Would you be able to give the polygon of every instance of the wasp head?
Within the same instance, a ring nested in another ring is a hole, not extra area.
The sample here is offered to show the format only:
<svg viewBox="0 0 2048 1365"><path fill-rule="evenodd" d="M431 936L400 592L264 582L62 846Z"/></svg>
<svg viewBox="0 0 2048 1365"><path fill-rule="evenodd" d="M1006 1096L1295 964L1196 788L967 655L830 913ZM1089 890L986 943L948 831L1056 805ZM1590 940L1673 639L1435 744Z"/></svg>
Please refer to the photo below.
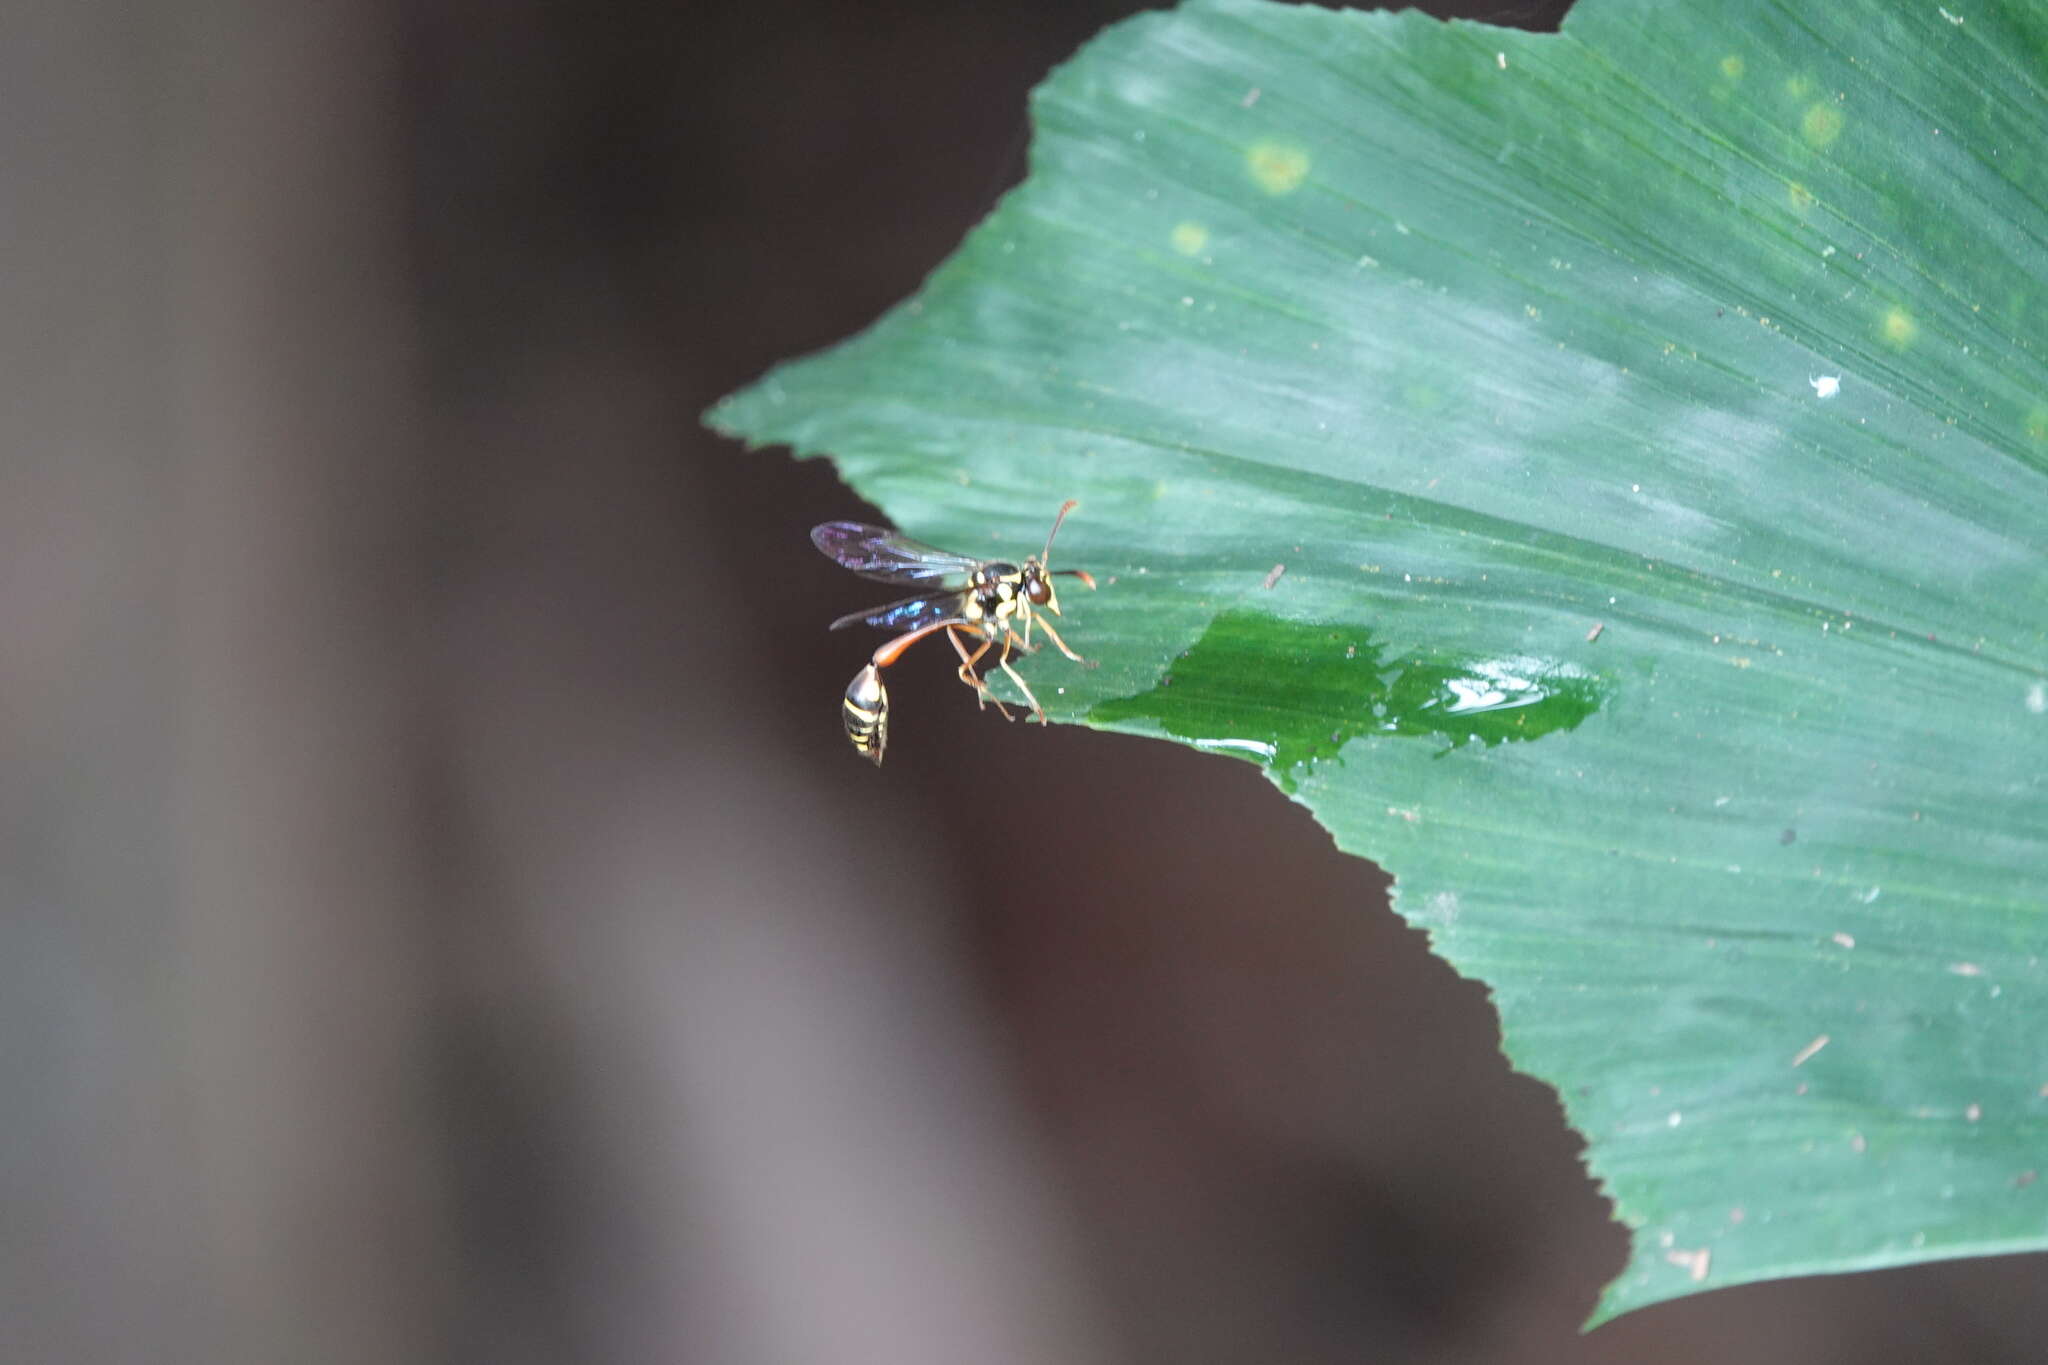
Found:
<svg viewBox="0 0 2048 1365"><path fill-rule="evenodd" d="M1021 572L1020 595L1035 609L1045 610L1055 615L1062 615L1050 574L1038 558L1034 557L1026 560Z"/></svg>

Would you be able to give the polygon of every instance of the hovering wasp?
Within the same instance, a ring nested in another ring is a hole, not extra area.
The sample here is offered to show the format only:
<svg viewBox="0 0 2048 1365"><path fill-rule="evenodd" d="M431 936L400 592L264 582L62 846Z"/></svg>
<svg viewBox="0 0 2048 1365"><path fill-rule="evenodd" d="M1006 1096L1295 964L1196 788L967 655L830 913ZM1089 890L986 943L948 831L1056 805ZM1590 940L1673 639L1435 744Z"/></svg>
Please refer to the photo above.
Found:
<svg viewBox="0 0 2048 1365"><path fill-rule="evenodd" d="M1091 668L1095 665L1069 648L1041 613L1061 614L1051 578L1072 575L1093 590L1096 581L1085 570L1048 568L1052 540L1075 500L1060 507L1041 555L1026 558L1021 566L936 549L884 528L854 522L829 522L815 527L810 535L819 550L842 566L870 580L921 588L914 596L839 618L830 629L862 624L902 632L878 648L848 686L843 701L843 722L854 748L880 766L887 738L888 698L880 673L920 639L943 631L961 660L957 677L974 690L982 707L993 704L1007 720L1013 717L974 669L993 647L1001 645L995 663L1016 686L1042 724L1046 714L1029 687L1010 664L1012 654L1033 654L1032 632L1035 623L1066 657Z"/></svg>

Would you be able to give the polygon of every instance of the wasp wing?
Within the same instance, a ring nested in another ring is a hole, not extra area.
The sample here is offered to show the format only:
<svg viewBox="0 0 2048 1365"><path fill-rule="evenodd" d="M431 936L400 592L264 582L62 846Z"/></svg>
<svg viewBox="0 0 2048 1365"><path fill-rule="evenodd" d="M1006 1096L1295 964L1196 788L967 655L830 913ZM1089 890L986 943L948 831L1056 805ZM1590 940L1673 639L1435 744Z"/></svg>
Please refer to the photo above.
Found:
<svg viewBox="0 0 2048 1365"><path fill-rule="evenodd" d="M899 632L914 631L941 620L958 617L961 600L961 592L950 590L917 595L878 607L851 613L833 622L829 628L835 630L858 624Z"/></svg>
<svg viewBox="0 0 2048 1365"><path fill-rule="evenodd" d="M842 566L866 578L887 583L910 585L931 584L956 577L964 579L982 560L932 547L885 528L853 522L828 522L814 527L810 535L816 548Z"/></svg>

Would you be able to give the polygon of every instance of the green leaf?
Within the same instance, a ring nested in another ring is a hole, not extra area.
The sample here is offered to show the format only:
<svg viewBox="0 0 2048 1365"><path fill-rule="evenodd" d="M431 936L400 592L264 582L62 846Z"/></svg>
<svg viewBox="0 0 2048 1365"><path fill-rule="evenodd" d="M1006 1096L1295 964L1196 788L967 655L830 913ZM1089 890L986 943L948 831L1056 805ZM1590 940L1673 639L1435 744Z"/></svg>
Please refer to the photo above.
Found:
<svg viewBox="0 0 2048 1365"><path fill-rule="evenodd" d="M724 431L822 453L913 534L974 552L1027 552L1063 498L1080 498L1054 559L1094 570L1102 591L1064 593L1062 631L1100 670L1040 652L1023 669L1055 718L1177 738L1263 764L1350 849L1397 874L1397 906L1458 969L1491 985L1513 1063L1555 1086L1634 1245L1598 1316L1739 1281L2048 1246L2048 832L2048 10L2030 0L1820 5L1585 0L1559 34L1212 0L1113 28L1036 93L1032 175L911 301L838 350L782 368L711 415Z"/></svg>

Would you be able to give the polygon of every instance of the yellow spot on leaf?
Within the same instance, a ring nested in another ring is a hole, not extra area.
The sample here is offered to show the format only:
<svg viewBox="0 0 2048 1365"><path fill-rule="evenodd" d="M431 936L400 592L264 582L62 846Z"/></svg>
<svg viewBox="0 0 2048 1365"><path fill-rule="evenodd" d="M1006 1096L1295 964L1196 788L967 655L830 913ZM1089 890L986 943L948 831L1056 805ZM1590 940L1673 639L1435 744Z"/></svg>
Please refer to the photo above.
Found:
<svg viewBox="0 0 2048 1365"><path fill-rule="evenodd" d="M1792 182L1787 185L1787 197L1791 208L1802 216L1810 212L1815 202L1815 196L1803 184Z"/></svg>
<svg viewBox="0 0 2048 1365"><path fill-rule="evenodd" d="M1743 76L1745 68L1744 59L1738 54L1729 54L1720 60L1719 69L1723 77L1731 81L1738 80Z"/></svg>
<svg viewBox="0 0 2048 1365"><path fill-rule="evenodd" d="M2037 406L2028 413L2024 423L2024 431L2029 439L2038 443L2048 443L2048 406Z"/></svg>
<svg viewBox="0 0 2048 1365"><path fill-rule="evenodd" d="M1801 120L1801 131L1806 141L1816 149L1826 148L1836 140L1842 131L1845 119L1840 110L1831 103L1815 103L1807 109Z"/></svg>
<svg viewBox="0 0 2048 1365"><path fill-rule="evenodd" d="M1904 346L1910 343L1917 333L1917 324L1910 315L1902 309L1894 307L1887 312L1882 323L1883 334L1886 340L1897 346Z"/></svg>
<svg viewBox="0 0 2048 1365"><path fill-rule="evenodd" d="M1174 227L1170 236L1171 245L1180 254L1191 257L1197 256L1208 246L1209 232L1203 225L1193 222L1182 222Z"/></svg>
<svg viewBox="0 0 2048 1365"><path fill-rule="evenodd" d="M1246 154L1247 170L1257 184L1269 194L1284 195L1298 190L1307 177L1311 165L1309 155L1299 147L1272 141L1262 141L1249 148Z"/></svg>

